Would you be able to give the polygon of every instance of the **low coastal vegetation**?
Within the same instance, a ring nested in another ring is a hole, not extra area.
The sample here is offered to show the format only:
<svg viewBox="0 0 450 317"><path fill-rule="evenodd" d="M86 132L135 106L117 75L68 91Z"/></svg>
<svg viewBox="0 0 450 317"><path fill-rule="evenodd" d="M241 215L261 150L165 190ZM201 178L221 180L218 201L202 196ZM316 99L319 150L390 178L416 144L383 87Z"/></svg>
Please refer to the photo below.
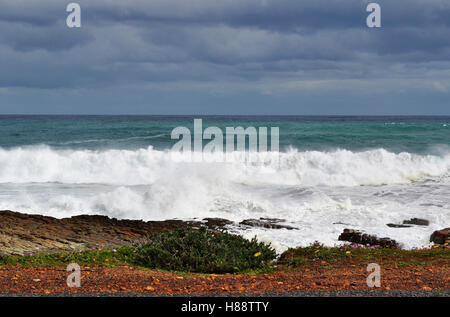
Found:
<svg viewBox="0 0 450 317"><path fill-rule="evenodd" d="M286 267L297 268L316 262L325 263L330 266L336 263L351 262L355 263L368 264L373 262L378 263L391 263L397 265L424 265L432 261L437 261L447 263L446 265L450 265L450 250L448 244L440 245L435 245L431 244L418 249L407 250L390 247L383 247L376 245L346 244L338 247L328 247L316 242L307 247L293 248L287 250L278 258L278 263Z"/></svg>
<svg viewBox="0 0 450 317"><path fill-rule="evenodd" d="M307 247L292 248L284 252L277 258L276 252L269 244L258 242L255 238L251 240L225 232L214 232L204 228L196 229L187 227L174 230L161 232L150 236L133 246L114 248L93 248L86 250L46 254L42 253L30 253L20 256L0 256L0 266L34 266L65 265L72 263L89 266L109 266L113 267L125 265L142 268L167 270L171 271L205 273L220 273L269 272L280 268L291 269L301 268L314 263L324 263L328 266L347 262L365 264L373 262L380 263L393 263L397 265L422 265L436 261L448 266L450 262L450 250L448 244L425 246L421 249L409 250L357 244L348 244L337 247L327 247L317 242Z"/></svg>
<svg viewBox="0 0 450 317"><path fill-rule="evenodd" d="M145 267L181 271L208 273L231 273L242 272L252 270L263 270L268 267L269 263L276 258L276 252L270 245L262 242L258 242L256 238L249 240L237 235L233 235L225 232L212 232L203 227L197 230L189 228L183 228L171 231L168 231L148 237L147 241L137 246L135 260L137 264Z"/></svg>

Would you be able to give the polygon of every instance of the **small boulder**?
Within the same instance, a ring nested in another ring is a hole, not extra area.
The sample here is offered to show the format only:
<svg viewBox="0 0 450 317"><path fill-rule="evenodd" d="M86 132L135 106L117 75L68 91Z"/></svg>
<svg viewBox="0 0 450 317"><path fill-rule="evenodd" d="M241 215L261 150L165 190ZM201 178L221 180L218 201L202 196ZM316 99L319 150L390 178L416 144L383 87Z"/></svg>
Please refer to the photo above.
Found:
<svg viewBox="0 0 450 317"><path fill-rule="evenodd" d="M412 218L409 220L404 220L403 223L404 224L419 225L424 226L428 226L429 224L429 220L417 218Z"/></svg>
<svg viewBox="0 0 450 317"><path fill-rule="evenodd" d="M445 228L447 229L438 230L433 232L433 233L430 237L430 242L433 242L437 244L441 244L448 243L450 240L450 228Z"/></svg>
<svg viewBox="0 0 450 317"><path fill-rule="evenodd" d="M369 235L356 230L350 229L344 229L343 234L342 232L338 239L340 241L346 241L360 244L379 245L383 247L392 247L397 248L399 247L398 243L394 240L389 238L379 238L374 235Z"/></svg>

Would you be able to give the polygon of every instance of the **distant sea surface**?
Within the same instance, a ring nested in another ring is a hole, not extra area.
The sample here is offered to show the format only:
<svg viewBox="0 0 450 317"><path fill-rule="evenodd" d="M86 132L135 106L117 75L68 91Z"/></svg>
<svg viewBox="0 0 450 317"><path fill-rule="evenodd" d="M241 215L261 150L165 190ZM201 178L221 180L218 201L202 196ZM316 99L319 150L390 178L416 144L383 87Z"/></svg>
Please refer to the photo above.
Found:
<svg viewBox="0 0 450 317"><path fill-rule="evenodd" d="M155 219L221 217L237 221L250 218L281 218L298 230L275 230L235 227L230 229L249 237L257 235L259 239L270 242L280 251L292 246L307 245L317 240L327 245L339 244L337 238L344 228L353 228L396 239L407 249L427 244L431 231L450 226L450 117L408 117L210 116L0 116L0 208L59 217L67 217L79 214L101 214L119 218L151 220ZM169 136L175 127L184 126L192 130L194 118L203 118L203 128L217 126L225 131L225 127L280 127L280 152L278 166L262 166L243 163L184 163L173 161L169 152L175 141ZM430 220L430 227L390 228L386 223L399 223L414 216Z"/></svg>

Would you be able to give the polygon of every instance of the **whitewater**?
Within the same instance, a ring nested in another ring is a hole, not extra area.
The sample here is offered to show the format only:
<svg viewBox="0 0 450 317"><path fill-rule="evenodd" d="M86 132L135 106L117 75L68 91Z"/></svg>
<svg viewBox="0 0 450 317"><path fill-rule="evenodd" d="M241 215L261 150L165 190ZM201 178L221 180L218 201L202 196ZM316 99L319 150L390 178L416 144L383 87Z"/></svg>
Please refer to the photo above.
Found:
<svg viewBox="0 0 450 317"><path fill-rule="evenodd" d="M251 218L280 218L297 230L230 227L231 231L272 243L279 252L289 247L305 246L317 240L329 246L342 244L337 239L344 228L353 228L382 237L386 236L395 239L405 248L419 247L429 243L430 232L450 226L450 151L444 146L432 154L395 151L381 147L369 149L354 149L304 150L289 145L277 158L264 164L252 164L240 161L232 162L180 162L175 160L172 151L151 146L132 148L70 148L36 144L0 148L0 208L61 218L82 214L100 214L121 219L163 220L168 219L202 219L206 217L221 217L237 222ZM386 223L398 223L414 217L430 220L429 227L389 228Z"/></svg>

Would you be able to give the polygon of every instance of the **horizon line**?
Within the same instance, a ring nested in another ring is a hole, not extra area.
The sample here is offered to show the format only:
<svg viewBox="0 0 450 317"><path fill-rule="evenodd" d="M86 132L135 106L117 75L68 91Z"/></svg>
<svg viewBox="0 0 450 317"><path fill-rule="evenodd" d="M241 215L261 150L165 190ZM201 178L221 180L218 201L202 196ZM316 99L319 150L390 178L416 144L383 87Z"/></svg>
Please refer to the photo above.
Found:
<svg viewBox="0 0 450 317"><path fill-rule="evenodd" d="M236 117L450 117L450 114L381 114L310 114L125 114L127 113L121 114L50 114L13 114L15 113L8 114L4 114L0 113L0 117L3 116L87 116L112 116L110 117L119 116L142 116L165 117Z"/></svg>

